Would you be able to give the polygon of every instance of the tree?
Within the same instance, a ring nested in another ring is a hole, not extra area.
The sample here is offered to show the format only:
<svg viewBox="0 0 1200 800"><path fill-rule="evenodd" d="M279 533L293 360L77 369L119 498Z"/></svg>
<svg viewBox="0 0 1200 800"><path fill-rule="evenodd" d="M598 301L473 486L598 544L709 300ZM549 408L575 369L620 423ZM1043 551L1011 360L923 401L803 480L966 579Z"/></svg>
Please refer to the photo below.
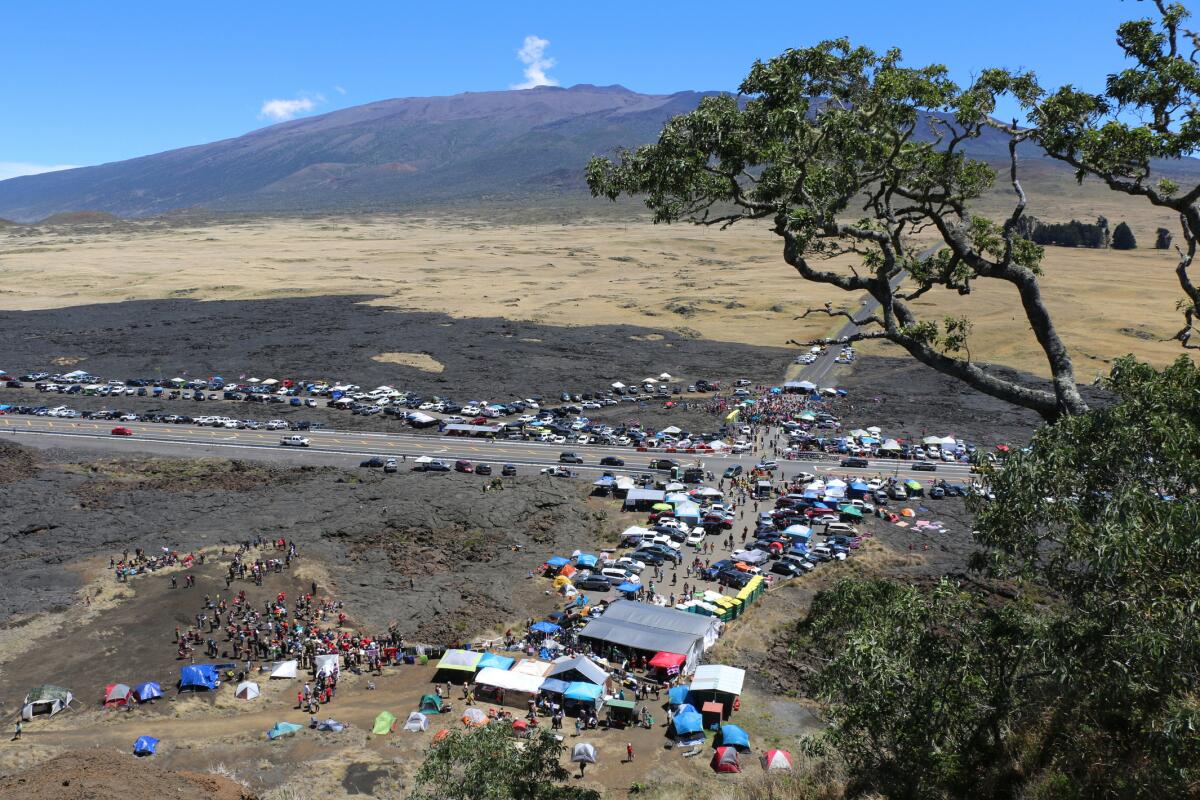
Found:
<svg viewBox="0 0 1200 800"><path fill-rule="evenodd" d="M564 747L547 731L539 731L519 745L508 725L495 724L472 730L451 730L447 736L430 747L416 777L412 800L599 800L598 792L567 785L569 774L560 762Z"/></svg>
<svg viewBox="0 0 1200 800"><path fill-rule="evenodd" d="M977 495L971 501L980 553L973 559L971 585L1003 589L990 593L965 590L943 581L929 591L885 581L846 582L819 596L797 634L827 660L816 682L829 706L830 728L814 746L844 760L861 789L909 797L982 796L1159 798L1193 796L1200 779L1200 614L1200 556L1195 545L1200 518L1200 369L1184 356L1162 371L1126 358L1118 362L1104 384L1116 397L1110 405L1043 426L1027 449L1014 453L986 476L995 499Z"/></svg>
<svg viewBox="0 0 1200 800"><path fill-rule="evenodd" d="M1200 288L1190 274L1200 239L1200 180L1185 186L1160 174L1164 162L1192 155L1200 148L1200 34L1184 27L1190 15L1182 3L1152 0L1158 18L1128 21L1117 28L1117 43L1134 65L1108 77L1104 94L1092 94L1068 85L1051 92L1042 88L1031 73L1005 75L997 70L985 74L982 82L996 91L1011 91L1024 105L1035 128L1032 136L1050 156L1073 166L1080 181L1088 175L1099 179L1114 191L1145 200L1155 207L1178 214L1184 241L1175 270L1184 298L1180 304L1185 324L1174 336L1187 348L1200 347L1193 339L1200 311Z"/></svg>
<svg viewBox="0 0 1200 800"><path fill-rule="evenodd" d="M1113 249L1120 250L1131 250L1137 247L1136 239L1130 228L1124 221L1117 225L1113 232L1111 245Z"/></svg>
<svg viewBox="0 0 1200 800"><path fill-rule="evenodd" d="M879 338L897 344L917 360L996 398L1037 411L1047 419L1087 410L1076 385L1072 361L1043 300L1039 280L1042 249L1017 233L1027 203L1018 176L1017 145L1027 133L1010 134L1008 179L1015 199L1012 213L1000 223L972 213L970 204L992 185L996 174L988 165L964 156L963 144L981 134L993 109L997 87L987 84L960 90L943 66L905 67L897 50L879 54L839 38L755 64L739 88L745 100L726 95L706 97L695 111L670 119L655 144L588 163L587 178L593 195L615 199L622 194L643 195L656 221L725 226L761 220L780 241L783 260L807 281L832 286L855 297L865 291L878 305L878 311L856 313L827 306L805 312L843 318L860 327L837 343ZM1043 352L1053 387L999 376L970 359L965 333L970 320L922 318L912 301L935 290L966 294L986 285L1013 288L1027 322ZM838 256L854 260L849 269L822 268L821 262ZM940 237L942 247L932 248L914 237L930 231Z"/></svg>
<svg viewBox="0 0 1200 800"><path fill-rule="evenodd" d="M1173 237L1171 231L1166 228L1160 227L1156 229L1155 249L1170 249Z"/></svg>

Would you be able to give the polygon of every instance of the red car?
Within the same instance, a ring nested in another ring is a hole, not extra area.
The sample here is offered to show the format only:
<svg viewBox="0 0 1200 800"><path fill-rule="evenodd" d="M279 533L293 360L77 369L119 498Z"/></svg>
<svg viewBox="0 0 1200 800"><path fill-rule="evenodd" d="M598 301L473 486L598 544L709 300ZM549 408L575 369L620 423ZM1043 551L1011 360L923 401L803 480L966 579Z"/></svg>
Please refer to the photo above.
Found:
<svg viewBox="0 0 1200 800"><path fill-rule="evenodd" d="M474 466L469 460L458 460L455 464L455 471L462 473L474 473Z"/></svg>
<svg viewBox="0 0 1200 800"><path fill-rule="evenodd" d="M130 428L122 426L118 426L111 430L111 435L118 436L132 436L133 432Z"/></svg>

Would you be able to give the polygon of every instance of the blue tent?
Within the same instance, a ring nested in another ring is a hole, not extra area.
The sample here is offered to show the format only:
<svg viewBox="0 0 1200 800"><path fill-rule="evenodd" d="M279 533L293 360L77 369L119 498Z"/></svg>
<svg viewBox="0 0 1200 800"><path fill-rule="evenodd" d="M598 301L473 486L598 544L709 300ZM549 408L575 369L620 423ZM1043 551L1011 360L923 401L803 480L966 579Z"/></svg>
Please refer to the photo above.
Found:
<svg viewBox="0 0 1200 800"><path fill-rule="evenodd" d="M187 689L194 690L214 690L218 687L220 682L218 673L214 665L191 665L182 667L178 687L181 691Z"/></svg>
<svg viewBox="0 0 1200 800"><path fill-rule="evenodd" d="M597 563L598 560L596 555L584 553L575 558L577 565L583 567L594 567Z"/></svg>
<svg viewBox="0 0 1200 800"><path fill-rule="evenodd" d="M858 497L865 496L870 491L869 486L865 483L857 480L851 482L848 487L848 493L853 497Z"/></svg>
<svg viewBox="0 0 1200 800"><path fill-rule="evenodd" d="M635 593L641 589L640 585L629 582L623 582L616 587L617 591L624 593Z"/></svg>
<svg viewBox="0 0 1200 800"><path fill-rule="evenodd" d="M484 653L480 659L477 666L479 670L488 667L492 667L503 670L508 670L513 664L515 660L511 657L503 656L491 653Z"/></svg>
<svg viewBox="0 0 1200 800"><path fill-rule="evenodd" d="M598 685L586 682L571 682L563 694L564 698L574 700L592 702L599 699L603 692L603 687Z"/></svg>
<svg viewBox="0 0 1200 800"><path fill-rule="evenodd" d="M686 703L689 687L680 685L672 687L669 691L669 700L671 705L675 706L679 706Z"/></svg>
<svg viewBox="0 0 1200 800"><path fill-rule="evenodd" d="M569 559L557 556L555 556L548 559L546 563L551 567L559 568L569 563Z"/></svg>
<svg viewBox="0 0 1200 800"><path fill-rule="evenodd" d="M146 682L136 686L132 692L140 702L145 702L162 697L162 693L160 684L156 682Z"/></svg>
<svg viewBox="0 0 1200 800"><path fill-rule="evenodd" d="M673 728L676 737L701 733L703 729L703 719L701 715L693 710L685 713L677 713L673 719Z"/></svg>
<svg viewBox="0 0 1200 800"><path fill-rule="evenodd" d="M687 703L682 703L676 710L676 714L698 713L694 706Z"/></svg>
<svg viewBox="0 0 1200 800"><path fill-rule="evenodd" d="M530 628L530 630L551 635L556 633L561 630L560 626L546 621L540 621L533 624Z"/></svg>
<svg viewBox="0 0 1200 800"><path fill-rule="evenodd" d="M133 746L133 753L138 756L146 756L155 754L157 745L160 741L154 737L146 736L141 736L135 742Z"/></svg>
<svg viewBox="0 0 1200 800"><path fill-rule="evenodd" d="M749 736L743 729L736 725L730 724L720 726L719 737L721 746L731 746L740 751L747 753L750 749Z"/></svg>
<svg viewBox="0 0 1200 800"><path fill-rule="evenodd" d="M279 738L283 736L289 735L301 730L303 726L294 723L284 722L277 722L267 733L268 738L272 740Z"/></svg>
<svg viewBox="0 0 1200 800"><path fill-rule="evenodd" d="M553 678L546 678L540 686L540 691L558 694L563 694L568 688L568 684L561 680Z"/></svg>

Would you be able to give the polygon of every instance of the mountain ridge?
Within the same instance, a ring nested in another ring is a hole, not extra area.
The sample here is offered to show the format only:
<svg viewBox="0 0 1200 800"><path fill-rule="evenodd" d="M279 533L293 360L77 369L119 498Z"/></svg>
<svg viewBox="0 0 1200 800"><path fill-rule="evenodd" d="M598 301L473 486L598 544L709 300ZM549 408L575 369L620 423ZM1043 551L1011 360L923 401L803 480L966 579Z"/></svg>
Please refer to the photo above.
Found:
<svg viewBox="0 0 1200 800"><path fill-rule="evenodd" d="M654 141L667 119L690 110L715 91L685 91L668 94L644 94L619 86L573 85L381 100L267 126L242 135L114 162L0 181L0 217L27 223L68 212L100 212L128 218L149 217L182 210L259 213L326 212L481 201L547 199L584 193L583 167L589 157ZM991 161L1007 159L1007 140L991 130L968 144L971 155ZM1031 145L1024 145L1024 158L1042 155Z"/></svg>

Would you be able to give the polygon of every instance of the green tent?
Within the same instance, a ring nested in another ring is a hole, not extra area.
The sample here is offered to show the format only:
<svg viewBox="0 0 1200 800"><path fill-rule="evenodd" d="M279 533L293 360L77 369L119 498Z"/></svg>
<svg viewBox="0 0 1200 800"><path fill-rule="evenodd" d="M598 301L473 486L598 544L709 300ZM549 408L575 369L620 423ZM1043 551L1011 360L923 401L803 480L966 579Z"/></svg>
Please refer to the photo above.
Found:
<svg viewBox="0 0 1200 800"><path fill-rule="evenodd" d="M442 698L434 694L426 694L421 698L419 706L419 711L423 713L441 713L442 707Z"/></svg>
<svg viewBox="0 0 1200 800"><path fill-rule="evenodd" d="M921 491L923 487L917 480L909 480L905 481L905 486L908 490L917 491Z"/></svg>
<svg viewBox="0 0 1200 800"><path fill-rule="evenodd" d="M862 518L862 510L855 506L847 504L838 506L838 510L841 515L857 518Z"/></svg>
<svg viewBox="0 0 1200 800"><path fill-rule="evenodd" d="M394 729L396 722L396 717L390 712L386 711L382 711L376 718L373 726L372 733L378 735L385 735L389 733Z"/></svg>

